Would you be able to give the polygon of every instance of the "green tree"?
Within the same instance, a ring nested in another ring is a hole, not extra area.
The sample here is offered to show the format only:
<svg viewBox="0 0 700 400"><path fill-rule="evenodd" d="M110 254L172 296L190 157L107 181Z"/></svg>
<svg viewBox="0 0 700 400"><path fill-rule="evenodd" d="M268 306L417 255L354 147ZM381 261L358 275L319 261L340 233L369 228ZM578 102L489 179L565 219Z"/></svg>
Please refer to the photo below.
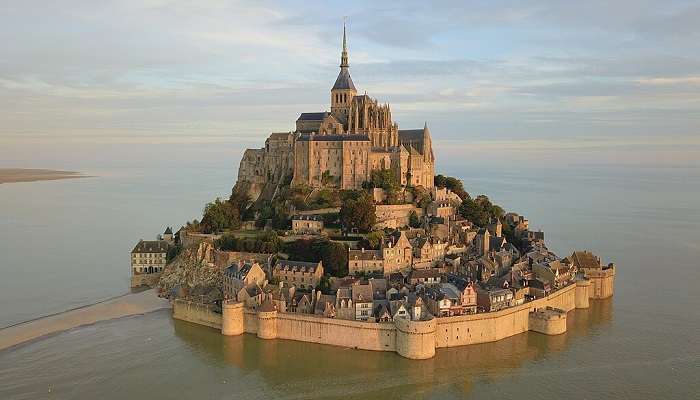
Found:
<svg viewBox="0 0 700 400"><path fill-rule="evenodd" d="M321 278L318 285L317 284L316 290L320 291L324 294L332 294L329 276L330 275L324 274Z"/></svg>
<svg viewBox="0 0 700 400"><path fill-rule="evenodd" d="M469 194L465 190L463 186L463 182L457 178L446 176L439 174L434 177L434 185L437 187L444 187L448 189L459 196L463 200L470 198Z"/></svg>
<svg viewBox="0 0 700 400"><path fill-rule="evenodd" d="M202 232L207 233L213 233L222 231L228 229L240 229L240 216L239 209L233 206L229 201L225 201L218 198L214 202L208 203L205 207L202 220L200 224Z"/></svg>
<svg viewBox="0 0 700 400"><path fill-rule="evenodd" d="M183 248L183 246L179 244L177 244L177 245L169 247L166 256L166 263L169 263L178 256L181 252Z"/></svg>
<svg viewBox="0 0 700 400"><path fill-rule="evenodd" d="M409 216L409 226L413 228L419 228L421 224L416 212L414 211L412 211Z"/></svg>
<svg viewBox="0 0 700 400"><path fill-rule="evenodd" d="M504 211L500 206L492 204L487 196L481 195L473 200L468 198L463 201L460 207L459 212L462 216L480 227L485 227L493 220L502 218Z"/></svg>
<svg viewBox="0 0 700 400"><path fill-rule="evenodd" d="M367 239L369 246L373 249L378 249L381 243L384 238L384 235L382 231L373 231L368 234Z"/></svg>
<svg viewBox="0 0 700 400"><path fill-rule="evenodd" d="M367 193L363 193L355 198L350 197L344 200L341 206L340 215L341 223L347 232L356 229L362 232L369 232L375 223L376 221L376 208L372 199Z"/></svg>

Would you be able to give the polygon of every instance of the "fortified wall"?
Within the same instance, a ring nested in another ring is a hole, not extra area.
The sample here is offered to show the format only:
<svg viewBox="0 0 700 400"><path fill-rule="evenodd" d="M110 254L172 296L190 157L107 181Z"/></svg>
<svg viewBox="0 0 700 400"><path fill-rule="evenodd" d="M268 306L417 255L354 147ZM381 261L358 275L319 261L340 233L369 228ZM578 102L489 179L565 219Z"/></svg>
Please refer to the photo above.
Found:
<svg viewBox="0 0 700 400"><path fill-rule="evenodd" d="M577 308L582 309L589 307L589 300L612 296L614 268L606 273L579 281L555 292L546 297L496 312L432 319L425 321L413 321L401 319L386 323L371 323L327 318L310 314L282 313L272 310L255 312L244 308L242 303L226 302L222 308L222 314L218 314L203 306L195 306L187 301L175 300L172 317L220 329L223 335L255 334L262 339L285 339L377 351L394 351L408 359L425 359L433 357L437 348L453 347L497 341L529 330L549 335L558 335L566 332L566 313Z"/></svg>

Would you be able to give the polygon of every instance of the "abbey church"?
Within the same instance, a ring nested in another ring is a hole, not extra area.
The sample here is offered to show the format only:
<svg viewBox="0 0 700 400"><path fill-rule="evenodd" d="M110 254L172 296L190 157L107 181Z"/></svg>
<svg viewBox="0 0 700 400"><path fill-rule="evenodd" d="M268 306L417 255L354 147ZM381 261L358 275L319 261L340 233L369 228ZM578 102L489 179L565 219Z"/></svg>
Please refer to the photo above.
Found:
<svg viewBox="0 0 700 400"><path fill-rule="evenodd" d="M358 189L368 180L374 170L391 169L403 185L421 186L432 189L435 163L430 134L427 124L421 129L402 130L392 118L390 107L366 95L359 95L350 75L346 37L344 26L340 67L339 75L330 91L330 111L300 113L294 132L273 133L267 138L264 149L246 149L241 161L238 176L239 183L248 183L262 191L264 187L271 187L290 180L292 185L307 185L311 187L333 187L341 189Z"/></svg>

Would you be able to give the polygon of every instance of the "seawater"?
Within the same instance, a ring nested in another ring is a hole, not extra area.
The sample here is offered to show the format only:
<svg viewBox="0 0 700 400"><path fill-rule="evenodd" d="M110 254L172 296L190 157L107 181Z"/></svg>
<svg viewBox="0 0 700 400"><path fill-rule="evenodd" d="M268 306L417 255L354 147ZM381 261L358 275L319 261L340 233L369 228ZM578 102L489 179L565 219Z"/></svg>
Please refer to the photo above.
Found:
<svg viewBox="0 0 700 400"><path fill-rule="evenodd" d="M211 329L171 320L167 311L110 321L76 329L0 352L0 399L189 398L228 399L385 398L578 398L690 399L700 393L700 301L698 295L700 248L697 233L700 222L700 169L690 166L623 166L607 164L549 165L542 163L495 165L475 160L459 161L438 166L447 174L461 177L471 195L485 193L496 203L527 216L533 228L543 228L550 248L562 256L574 249L590 249L618 266L615 297L592 303L592 308L569 313L568 333L555 337L526 333L494 343L438 350L435 358L423 361L406 360L394 354L362 351L299 342L259 340L250 335L228 338ZM205 145L182 147L170 146L102 150L92 157L57 159L50 167L82 170L97 177L85 179L0 185L0 327L124 293L128 288L128 254L137 239L151 237L165 228L199 216L205 201L229 194L242 148Z"/></svg>

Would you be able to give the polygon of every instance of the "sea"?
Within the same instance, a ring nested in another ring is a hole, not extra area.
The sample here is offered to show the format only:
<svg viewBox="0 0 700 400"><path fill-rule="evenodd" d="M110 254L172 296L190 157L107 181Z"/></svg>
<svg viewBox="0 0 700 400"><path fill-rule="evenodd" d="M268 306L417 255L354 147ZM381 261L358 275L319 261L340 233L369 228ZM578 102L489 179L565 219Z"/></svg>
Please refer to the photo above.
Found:
<svg viewBox="0 0 700 400"><path fill-rule="evenodd" d="M262 341L251 335L224 338L216 330L173 320L167 311L107 321L66 331L0 352L0 400L41 399L464 399L515 398L538 399L700 399L700 165L685 160L660 162L652 156L630 159L628 151L617 158L614 151L598 157L595 149L585 149L574 154L539 149L471 151L468 145L457 147L435 141L439 172L463 179L466 190L472 195L485 194L505 209L526 215L532 229L543 229L549 247L562 257L576 250L590 250L617 266L614 298L592 302L591 309L570 312L567 333L553 337L530 332L489 344L438 350L433 360L409 361L393 353L375 352L282 340ZM86 178L0 185L0 328L114 297L129 291L129 253L139 239L152 239L169 225L176 229L190 219L200 218L205 202L229 195L245 143L231 141L216 143L70 143L0 150L0 167L27 167L75 170L91 176Z"/></svg>

